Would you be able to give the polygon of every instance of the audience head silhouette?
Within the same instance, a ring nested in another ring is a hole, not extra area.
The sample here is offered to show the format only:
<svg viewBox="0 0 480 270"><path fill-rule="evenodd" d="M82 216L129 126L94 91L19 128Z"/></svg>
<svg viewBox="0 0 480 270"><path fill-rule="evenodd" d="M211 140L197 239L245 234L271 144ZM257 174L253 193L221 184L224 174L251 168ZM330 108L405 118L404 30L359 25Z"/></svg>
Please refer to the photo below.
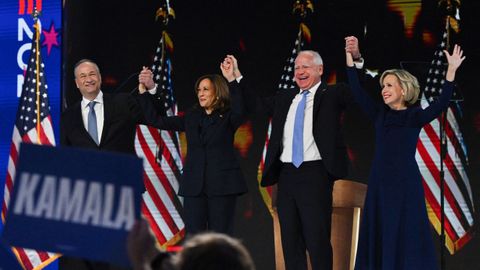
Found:
<svg viewBox="0 0 480 270"><path fill-rule="evenodd" d="M237 240L226 235L217 233L201 233L203 234L198 234L186 241L182 251L172 258L172 262L177 270L223 270L227 269L232 270L254 270L255 268L251 256L244 246Z"/></svg>

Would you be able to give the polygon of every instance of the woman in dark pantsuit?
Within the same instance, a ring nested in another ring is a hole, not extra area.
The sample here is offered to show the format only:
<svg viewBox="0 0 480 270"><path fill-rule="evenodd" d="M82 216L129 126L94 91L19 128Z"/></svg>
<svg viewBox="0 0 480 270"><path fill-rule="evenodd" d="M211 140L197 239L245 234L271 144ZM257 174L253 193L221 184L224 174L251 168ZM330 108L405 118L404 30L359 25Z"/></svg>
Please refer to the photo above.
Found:
<svg viewBox="0 0 480 270"><path fill-rule="evenodd" d="M187 234L194 234L206 230L229 234L233 233L233 222L237 197L248 190L234 149L234 134L244 120L244 106L240 87L235 78L231 60L227 57L220 66L224 78L215 74L201 76L195 84L195 91L199 103L182 116L158 116L151 113L146 113L152 125L160 129L186 132L187 152L188 152L184 166L178 194L184 197L184 218ZM146 111L150 109L143 106Z"/></svg>

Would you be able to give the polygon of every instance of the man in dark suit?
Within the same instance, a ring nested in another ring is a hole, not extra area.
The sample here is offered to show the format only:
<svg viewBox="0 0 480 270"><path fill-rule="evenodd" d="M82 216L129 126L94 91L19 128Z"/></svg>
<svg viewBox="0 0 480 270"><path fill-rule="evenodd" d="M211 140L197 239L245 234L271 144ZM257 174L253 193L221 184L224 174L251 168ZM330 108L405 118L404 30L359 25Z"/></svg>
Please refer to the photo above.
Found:
<svg viewBox="0 0 480 270"><path fill-rule="evenodd" d="M134 144L136 125L145 122L142 111L138 105L138 99L143 98L147 98L147 95L142 95L137 98L127 94L117 94L113 95L105 94L101 91L101 84L102 80L99 68L92 60L84 59L78 62L75 66L74 72L76 85L82 95L82 100L66 110L62 115L61 120L61 144L67 146L71 146L126 153L135 155ZM147 89L154 89L155 85L152 78L152 74L150 70L144 68L140 73L139 79L140 83L145 85ZM96 125L92 127L94 120ZM93 106L93 110L89 109Z"/></svg>
<svg viewBox="0 0 480 270"><path fill-rule="evenodd" d="M262 176L261 185L266 186L277 184L277 196L276 203L281 229L283 251L287 270L300 270L307 269L306 253L308 249L312 269L332 270L332 248L330 242L332 203L332 191L334 180L347 176L347 152L342 138L340 116L345 107L352 101L346 84L328 85L320 79L323 72L323 60L316 51L301 51L295 61L295 81L298 88L279 92L267 105L272 115L272 130L266 155L264 171ZM347 49L361 62L361 57L358 48L358 41L354 38L346 38Z"/></svg>
<svg viewBox="0 0 480 270"><path fill-rule="evenodd" d="M74 70L76 85L82 95L82 100L66 110L61 117L61 145L79 147L105 151L111 151L131 154L135 154L134 143L136 124L145 123L143 114L138 103L139 99L147 99L150 95L141 95L136 98L127 94L117 94L113 95L105 94L101 91L101 75L98 66L91 60L83 59L76 64ZM100 270L121 269L105 263L62 257L60 261L60 269L89 270ZM149 89L155 89L152 72L144 67L139 76L139 82Z"/></svg>

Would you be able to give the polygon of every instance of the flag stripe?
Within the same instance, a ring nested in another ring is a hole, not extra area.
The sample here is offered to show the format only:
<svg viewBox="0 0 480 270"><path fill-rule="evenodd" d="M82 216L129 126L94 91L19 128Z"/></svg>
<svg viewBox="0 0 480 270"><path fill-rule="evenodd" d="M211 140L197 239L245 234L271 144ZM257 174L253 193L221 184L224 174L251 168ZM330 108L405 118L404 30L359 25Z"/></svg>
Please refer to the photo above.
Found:
<svg viewBox="0 0 480 270"><path fill-rule="evenodd" d="M446 136L446 152L442 164L444 168L445 192L445 209L446 227L451 226L452 230L447 230L447 238L452 242L446 241L445 245L452 255L469 241L474 223L474 211L471 188L465 169L467 162L467 151L460 128L457 117L461 117L461 106L453 101L453 106L449 107L446 114L447 120L444 128ZM440 199L439 188L440 177L439 172L441 163L439 134L440 120L436 119L424 126L420 133L416 157L423 178L427 203L431 206L435 215L429 215L431 222L439 233L441 225L439 219L441 209L438 207ZM443 50L448 46L448 38L447 29L445 29L442 39L435 52L426 79L426 85L422 94L421 107L425 108L438 97L442 90L442 85L444 84L447 64ZM452 99L459 100L458 93L454 91Z"/></svg>
<svg viewBox="0 0 480 270"><path fill-rule="evenodd" d="M147 178L153 188L151 191L157 193L152 195L153 198L161 197L161 201L165 203L167 208L173 210L174 208L176 213L177 209L174 203L174 195L171 188L169 183L163 172L155 161L150 160L154 160L152 152L143 152L145 159L150 161L144 163L144 169L147 175ZM141 142L143 138L141 134L138 135L140 144L144 145L146 144ZM161 181L152 181L152 179L156 179ZM179 225L183 225L183 223L179 224L175 222L177 226ZM175 212L170 211L172 216ZM158 203L155 199L154 203ZM151 173L154 172L155 174Z"/></svg>
<svg viewBox="0 0 480 270"><path fill-rule="evenodd" d="M449 221L450 223L454 224L454 227L458 229L456 235L462 235L464 232L458 215L456 215L455 207L455 203L449 191L448 186L445 186L444 192L445 196L445 209L449 209L454 210L455 215L451 215L445 216ZM440 193L439 172L436 167L432 166L428 166L428 170L430 171L429 177L425 177L428 174L425 172L424 179L431 180L426 182L430 192L434 191L434 194L439 194L434 196L436 205L440 205ZM431 158L428 154L422 142L419 142L417 146L417 151L419 152L426 164L434 164ZM436 214L439 214L441 208L437 207L439 208L434 208Z"/></svg>
<svg viewBox="0 0 480 270"><path fill-rule="evenodd" d="M175 191L179 189L179 183L177 179L179 179L180 175L176 160L181 160L178 154L179 153L175 147L170 132L161 130L159 134L159 132L149 132L152 136L157 142L158 148L156 151L160 152L160 166L162 170L167 178L170 185L173 188L172 193L174 195ZM175 196L171 196L173 201L177 197ZM150 131L154 128L149 128Z"/></svg>
<svg viewBox="0 0 480 270"><path fill-rule="evenodd" d="M162 170L157 170L153 168L152 164L156 164L156 159L154 154L152 150L146 142L143 133L138 133L138 138L141 148L140 152L143 153L143 157L148 161L145 165L149 169L145 171L154 172L156 177L160 180L160 185L156 186L156 190L160 188L163 190L158 194L163 194L168 196L171 201L175 195L174 195L172 190L168 188L170 184L166 176ZM146 174L150 175L149 173Z"/></svg>
<svg viewBox="0 0 480 270"><path fill-rule="evenodd" d="M36 254L32 252L30 256L26 254L26 249L17 248L13 248L15 253L16 253L17 257L19 257L21 262L23 263L24 268L28 269L32 269L34 268L33 263L38 264L38 262L37 258L34 258L34 254Z"/></svg>
<svg viewBox="0 0 480 270"><path fill-rule="evenodd" d="M451 165L449 168L451 172L455 175L456 184L451 185L457 187L462 197L470 200L467 204L464 199L458 202L461 205L465 205L465 207L473 206L473 200L472 195L471 188L469 184L468 177L463 167L462 159L457 153L463 153L463 150L459 151L458 150L460 146L456 147L455 145L459 145L461 143L451 142L454 141L459 141L461 135L456 135L452 128L456 124L447 124L446 127L447 136L450 132L452 134L447 137L447 157L449 161L453 164L454 168ZM434 131L436 135L437 140L429 142L433 145L434 144L439 145L439 139L438 133L439 127L439 123L438 118L429 124ZM471 214L473 210L471 207L468 212L467 218L470 224L473 224L473 219ZM460 190L463 190L467 192L461 192ZM450 119L448 123L451 123ZM428 128L428 125L424 126ZM467 196L463 196L464 193ZM439 159L434 159L439 161ZM453 158L455 162L451 159Z"/></svg>
<svg viewBox="0 0 480 270"><path fill-rule="evenodd" d="M27 69L24 75L24 82L17 112L15 124L12 136L12 143L10 149L7 173L4 191L4 198L2 208L2 222L6 221L10 198L13 189L19 149L21 143L32 143L48 145L55 145L54 135L51 122L46 80L44 74L44 65L42 62L40 52L35 48L39 48L39 44L36 43L39 32L39 26L35 18L34 33L32 41L31 52ZM18 259L23 268L27 270L40 269L47 265L59 256L55 254L20 248L11 248ZM33 7L33 2L29 0L27 6L30 14ZM42 105L37 107L37 104Z"/></svg>
<svg viewBox="0 0 480 270"><path fill-rule="evenodd" d="M452 108L449 108L447 116L448 122L449 123L447 133L450 139L453 143L448 144L448 153L450 157L454 157L457 162L455 163L457 170L460 175L460 180L462 180L458 182L466 192L467 196L466 197L470 199L468 205L473 207L473 197L471 187L469 183L469 179L464 168L464 163L465 165L467 161L466 152L466 146L463 141L463 137L460 131L460 128L455 118L454 113ZM474 208L471 208L472 213Z"/></svg>
<svg viewBox="0 0 480 270"><path fill-rule="evenodd" d="M437 210L440 209L440 205L438 202L438 196L436 196L431 192L435 190L430 189L425 186L426 181L423 181L424 185L425 195L426 199L430 202L432 209L438 209L433 211L434 214L437 220L440 220L440 211ZM450 238L452 242L455 242L458 238L457 234L453 228L452 227L450 220L446 218L445 221L445 225L446 237Z"/></svg>
<svg viewBox="0 0 480 270"><path fill-rule="evenodd" d="M444 178L446 185L445 193L450 199L450 203L455 206L453 209L457 217L463 219L462 222L463 226L468 226L473 223L473 219L468 210L461 212L459 209L459 205L465 205L465 200L458 187L454 177L454 173L456 170L452 164L451 157L447 154L443 160L444 164ZM431 146L437 151L430 151L427 153L425 150L425 155L429 158L431 163L436 170L433 174L439 176L440 170L439 166L440 158L439 154L440 152L440 147L438 143ZM439 141L439 138L433 129L432 126L427 124L423 129L432 142ZM455 200L451 199L452 194ZM434 160L438 160L438 162L434 162ZM430 156L428 156L429 152ZM439 178L438 183L439 185Z"/></svg>
<svg viewBox="0 0 480 270"><path fill-rule="evenodd" d="M145 177L144 181L146 188L143 198L143 205L142 212L149 222L161 246L173 244L180 240L183 235L184 225L180 212L182 208L181 201L176 194L178 191L180 173L183 167L178 142L178 138L175 132L160 131L154 128L145 126L138 126L135 141L135 148L138 155L144 158L144 171ZM176 104L173 96L173 92L171 80L171 64L169 56L169 51L165 49L165 40L166 32L164 31L157 47L152 68L157 89L156 99L164 101L166 115L176 115Z"/></svg>
<svg viewBox="0 0 480 270"><path fill-rule="evenodd" d="M146 196L150 197L149 196L148 192L144 194L144 199L142 205L142 210L143 214L147 219L148 220L153 232L156 236L158 241L161 243L163 243L167 241L162 231L159 227L159 225L153 217L152 213L150 212L150 208L147 204L151 202L151 198L145 198Z"/></svg>
<svg viewBox="0 0 480 270"><path fill-rule="evenodd" d="M161 158L160 164L158 164L158 160L152 159L150 157L149 162L150 166L156 170L154 171L159 171L163 173L169 183L164 182L165 185L161 188L169 189L168 193L172 203L173 207L169 205L169 209L172 209L171 215L179 218L173 218L179 228L184 226L182 219L178 213L181 211L182 207L181 203L178 197L175 195L179 188L179 183L177 179L181 177L177 166L177 162L173 162L170 158L168 163L166 160L168 158ZM159 152L164 142L169 142L170 134L163 131L161 133L164 139L160 138L160 133L156 129L149 127L145 126L141 126L141 130L147 130L143 133L149 135L158 142L156 147L155 152ZM164 156L168 156L172 157L171 153L176 152L176 147L171 147L167 149L163 148L162 152L171 154L160 155L160 157ZM146 137L145 139L150 150L153 151L154 144L147 142ZM172 210L175 208L175 211Z"/></svg>
<svg viewBox="0 0 480 270"><path fill-rule="evenodd" d="M168 213L165 203L168 203L172 200L165 188L168 184L162 171L153 169L150 162L144 162L144 169L146 173L145 182L144 180L145 186L151 197L153 201L161 213ZM143 136L140 132L138 135L138 137L143 151L142 152L146 160L150 160L155 159L150 151L147 151ZM170 215L162 215L167 225L172 232L179 231L174 224L175 223ZM156 183L151 179L156 179L161 182ZM169 205L169 207L173 207L173 205ZM154 171L154 174L150 173Z"/></svg>

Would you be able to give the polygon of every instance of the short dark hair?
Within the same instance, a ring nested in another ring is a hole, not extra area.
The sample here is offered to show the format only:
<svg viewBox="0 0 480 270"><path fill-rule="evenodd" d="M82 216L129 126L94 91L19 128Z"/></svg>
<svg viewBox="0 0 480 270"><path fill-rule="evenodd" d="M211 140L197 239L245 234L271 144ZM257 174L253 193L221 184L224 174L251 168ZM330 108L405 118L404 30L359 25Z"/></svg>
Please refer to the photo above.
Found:
<svg viewBox="0 0 480 270"><path fill-rule="evenodd" d="M221 76L217 74L208 74L204 75L197 79L194 90L197 94L200 83L205 79L209 79L213 86L216 99L213 105L213 111L218 110L222 112L227 111L230 107L230 99L229 88L227 83L225 79Z"/></svg>
<svg viewBox="0 0 480 270"><path fill-rule="evenodd" d="M252 259L249 253L239 240L233 238L223 234L210 232L198 234L187 240L182 251L172 258L177 270L255 270L255 267Z"/></svg>

